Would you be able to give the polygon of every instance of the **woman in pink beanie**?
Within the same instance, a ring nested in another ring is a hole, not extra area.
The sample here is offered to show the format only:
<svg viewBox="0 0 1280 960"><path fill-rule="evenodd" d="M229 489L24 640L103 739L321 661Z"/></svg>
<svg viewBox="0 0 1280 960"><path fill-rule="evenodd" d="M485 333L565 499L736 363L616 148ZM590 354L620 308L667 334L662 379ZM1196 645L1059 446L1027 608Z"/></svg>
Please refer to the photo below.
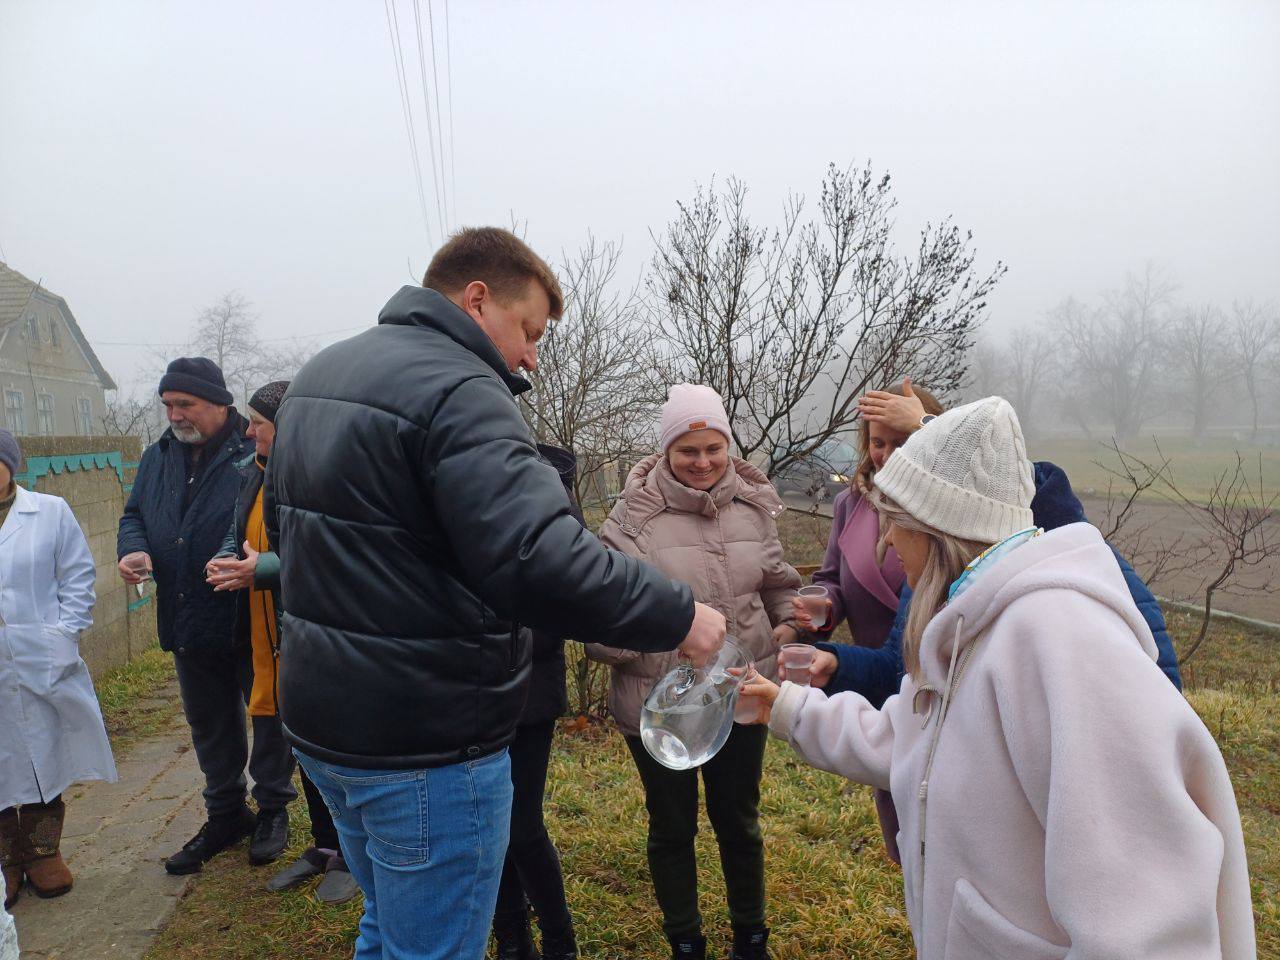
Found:
<svg viewBox="0 0 1280 960"><path fill-rule="evenodd" d="M660 451L636 464L600 536L608 546L640 558L690 585L696 599L724 613L731 633L765 676L776 676L776 646L796 639L792 601L801 579L784 559L775 519L785 508L766 476L749 462L730 455L731 427L720 396L707 386L680 384L672 387L660 419ZM676 654L642 654L589 644L588 656L611 665L610 708L634 758L645 792L649 816L648 859L664 928L675 958L704 958L707 944L701 932L694 844L698 818L698 770L672 771L655 762L638 739L641 704L656 680L676 666ZM717 837L726 886L735 960L767 958L764 905L764 853L758 817L759 791L766 737L763 727L735 725L724 748L700 768L708 815Z"/></svg>

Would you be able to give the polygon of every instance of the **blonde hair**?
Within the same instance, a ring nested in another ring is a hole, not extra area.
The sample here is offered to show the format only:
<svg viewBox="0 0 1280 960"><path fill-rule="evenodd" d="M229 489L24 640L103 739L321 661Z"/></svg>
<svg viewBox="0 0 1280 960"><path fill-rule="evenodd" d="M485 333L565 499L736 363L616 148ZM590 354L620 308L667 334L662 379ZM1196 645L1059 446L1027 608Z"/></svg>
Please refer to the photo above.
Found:
<svg viewBox="0 0 1280 960"><path fill-rule="evenodd" d="M901 641L901 651L906 672L916 679L919 675L921 638L928 624L947 602L949 588L973 559L992 544L957 537L940 531L919 521L878 490L873 487L867 494L868 501L883 520L902 529L925 534L929 537L929 553L912 593L910 608ZM883 562L885 547L883 536L877 546L879 562Z"/></svg>
<svg viewBox="0 0 1280 960"><path fill-rule="evenodd" d="M859 428L859 461L850 482L855 492L867 492L871 487L876 469L871 456L870 429L870 421L860 417ZM911 390L920 401L926 414L939 415L945 410L939 400L928 390L914 383ZM884 388L883 392L905 396L905 385L903 381Z"/></svg>

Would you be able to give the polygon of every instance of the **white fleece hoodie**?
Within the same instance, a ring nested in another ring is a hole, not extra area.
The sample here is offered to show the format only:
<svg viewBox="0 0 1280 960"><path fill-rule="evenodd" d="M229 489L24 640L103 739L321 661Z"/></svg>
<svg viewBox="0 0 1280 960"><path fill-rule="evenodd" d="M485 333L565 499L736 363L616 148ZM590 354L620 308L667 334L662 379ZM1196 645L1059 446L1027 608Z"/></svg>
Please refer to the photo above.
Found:
<svg viewBox="0 0 1280 960"><path fill-rule="evenodd" d="M863 697L784 684L769 725L812 765L891 791L898 811L908 914L921 960L1155 960L1256 957L1251 899L1240 819L1226 766L1212 737L1185 700L1156 667L1156 647L1108 547L1094 526L1077 522L1032 539L992 565L930 622L922 641L920 678L905 677L900 691L877 711ZM953 693L943 718L942 699L951 673Z"/></svg>

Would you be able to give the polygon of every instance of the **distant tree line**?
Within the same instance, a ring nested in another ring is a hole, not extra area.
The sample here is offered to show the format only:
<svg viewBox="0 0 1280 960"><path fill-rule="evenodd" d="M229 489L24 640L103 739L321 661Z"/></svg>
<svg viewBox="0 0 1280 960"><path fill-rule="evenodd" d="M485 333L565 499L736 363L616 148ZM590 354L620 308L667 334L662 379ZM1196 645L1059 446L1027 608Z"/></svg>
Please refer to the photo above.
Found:
<svg viewBox="0 0 1280 960"><path fill-rule="evenodd" d="M1275 305L1238 300L1229 307L1179 302L1172 282L1154 265L1127 276L1121 286L1089 303L1070 296L1037 320L1024 325L1005 337L984 339L974 350L969 390L973 393L1000 393L1011 399L1028 434L1069 426L1101 439L1113 438L1122 450L1154 421L1178 417L1190 437L1201 442L1216 424L1237 428L1251 442L1258 442L1268 410L1274 428L1280 382L1280 316Z"/></svg>

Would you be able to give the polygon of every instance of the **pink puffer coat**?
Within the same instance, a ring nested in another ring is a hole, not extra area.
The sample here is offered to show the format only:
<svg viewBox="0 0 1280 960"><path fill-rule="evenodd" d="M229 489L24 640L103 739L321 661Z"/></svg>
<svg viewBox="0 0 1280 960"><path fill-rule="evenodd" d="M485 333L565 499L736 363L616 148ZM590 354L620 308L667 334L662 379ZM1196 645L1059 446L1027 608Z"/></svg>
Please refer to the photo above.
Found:
<svg viewBox="0 0 1280 960"><path fill-rule="evenodd" d="M644 560L692 588L695 599L720 611L728 619L728 632L754 661L761 675L776 678L776 652L771 629L794 619L791 599L802 582L794 568L785 562L775 520L786 508L766 476L747 461L732 457L726 474L711 491L697 491L677 481L664 457L656 453L642 461L630 472L622 495L599 533L606 545ZM677 653L643 654L595 644L586 644L587 656L612 666L609 705L616 722L625 735L638 735L641 704L656 680L676 666Z"/></svg>

